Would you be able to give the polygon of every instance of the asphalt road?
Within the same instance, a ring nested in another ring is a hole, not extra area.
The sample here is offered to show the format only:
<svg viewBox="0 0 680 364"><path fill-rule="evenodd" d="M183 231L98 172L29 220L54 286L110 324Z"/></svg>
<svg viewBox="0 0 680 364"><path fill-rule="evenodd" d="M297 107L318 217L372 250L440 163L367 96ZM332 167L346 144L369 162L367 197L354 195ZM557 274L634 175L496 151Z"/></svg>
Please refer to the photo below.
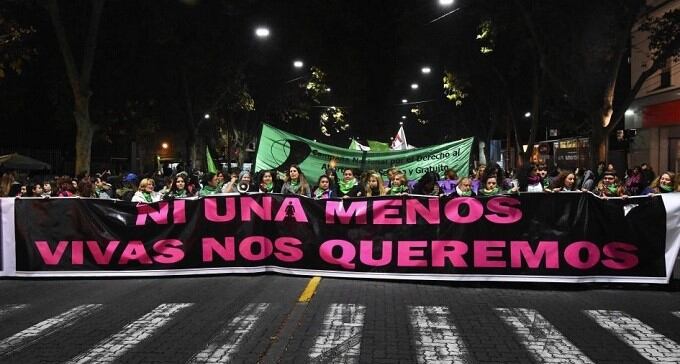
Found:
<svg viewBox="0 0 680 364"><path fill-rule="evenodd" d="M272 275L140 279L0 280L0 363L122 362L127 363L256 362L309 363L603 363L680 363L680 292L677 282L672 286L647 286L476 284L377 281L322 278L310 302L297 302L311 278Z"/></svg>

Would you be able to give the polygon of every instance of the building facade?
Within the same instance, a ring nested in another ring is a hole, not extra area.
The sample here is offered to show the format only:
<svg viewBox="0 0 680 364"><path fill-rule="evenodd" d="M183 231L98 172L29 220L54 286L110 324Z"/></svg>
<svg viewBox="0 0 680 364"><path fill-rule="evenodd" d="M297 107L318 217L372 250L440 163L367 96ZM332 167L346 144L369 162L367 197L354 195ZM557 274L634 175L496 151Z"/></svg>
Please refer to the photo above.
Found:
<svg viewBox="0 0 680 364"><path fill-rule="evenodd" d="M647 79L625 116L625 129L635 129L637 133L630 146L628 157L628 166L634 166L646 162L658 173L668 170L676 172L680 171L680 63L669 59L664 68ZM634 84L641 74L651 63L648 46L649 42L647 33L634 29L631 35L631 56L630 60L631 74L631 84ZM648 5L652 8L650 15L658 17L671 10L680 8L680 0L648 0Z"/></svg>

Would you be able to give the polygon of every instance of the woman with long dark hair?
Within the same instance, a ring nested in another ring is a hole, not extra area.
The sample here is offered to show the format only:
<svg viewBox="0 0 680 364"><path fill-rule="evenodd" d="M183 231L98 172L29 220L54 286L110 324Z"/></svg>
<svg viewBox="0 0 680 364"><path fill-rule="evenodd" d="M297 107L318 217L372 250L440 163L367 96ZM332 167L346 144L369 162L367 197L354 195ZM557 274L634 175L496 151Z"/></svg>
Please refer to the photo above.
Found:
<svg viewBox="0 0 680 364"><path fill-rule="evenodd" d="M290 166L286 174L286 178L284 183L281 189L281 194L289 194L300 195L304 196L311 197L311 189L302 171L299 166L294 164Z"/></svg>

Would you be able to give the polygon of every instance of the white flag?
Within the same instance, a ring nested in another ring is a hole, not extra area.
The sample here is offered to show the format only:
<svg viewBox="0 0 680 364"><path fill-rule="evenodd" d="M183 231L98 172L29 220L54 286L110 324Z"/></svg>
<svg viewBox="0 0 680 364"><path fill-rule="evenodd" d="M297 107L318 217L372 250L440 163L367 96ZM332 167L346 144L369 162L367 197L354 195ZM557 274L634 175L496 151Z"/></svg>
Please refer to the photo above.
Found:
<svg viewBox="0 0 680 364"><path fill-rule="evenodd" d="M397 134L394 138L391 145L391 149L394 150L405 150L409 149L408 146L406 139L405 132L403 126L401 126Z"/></svg>

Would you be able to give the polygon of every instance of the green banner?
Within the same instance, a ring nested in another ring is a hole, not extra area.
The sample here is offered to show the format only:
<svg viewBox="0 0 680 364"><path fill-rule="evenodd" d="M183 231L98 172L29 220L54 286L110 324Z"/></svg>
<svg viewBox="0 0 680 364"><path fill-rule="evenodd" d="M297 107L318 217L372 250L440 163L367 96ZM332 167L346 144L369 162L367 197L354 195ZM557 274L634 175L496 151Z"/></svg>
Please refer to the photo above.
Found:
<svg viewBox="0 0 680 364"><path fill-rule="evenodd" d="M349 168L364 170L376 170L386 177L386 171L391 167L395 167L405 172L407 179L412 180L417 179L428 171L434 171L442 175L447 169L452 168L461 176L468 175L470 153L474 138L469 138L434 146L401 151L373 152L364 152L342 148L320 143L280 130L264 123L258 147L256 161L256 171L267 170L275 170L284 171L292 164L298 164L311 184L330 167L335 167L340 175L344 169Z"/></svg>

